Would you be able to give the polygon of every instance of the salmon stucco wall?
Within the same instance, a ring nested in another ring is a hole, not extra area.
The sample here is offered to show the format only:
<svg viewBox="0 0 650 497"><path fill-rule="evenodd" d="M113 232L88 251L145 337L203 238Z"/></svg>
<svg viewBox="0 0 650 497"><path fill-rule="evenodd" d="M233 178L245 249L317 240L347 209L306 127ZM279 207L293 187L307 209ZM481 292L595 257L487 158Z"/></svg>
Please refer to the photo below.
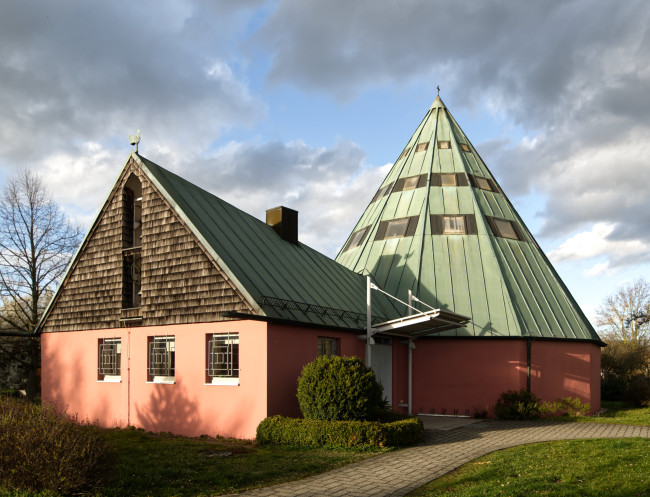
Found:
<svg viewBox="0 0 650 497"><path fill-rule="evenodd" d="M225 322L75 332L47 333L42 335L42 397L44 403L55 405L59 409L104 426L121 426L132 425L153 431L168 431L186 436L217 435L254 439L256 426L267 414L267 356L266 352L267 324L255 321L229 321ZM215 385L206 383L206 337L209 333L239 333L239 385ZM175 378L172 384L147 382L148 336L175 336ZM122 338L121 382L117 383L98 381L97 369L98 353L99 338Z"/></svg>
<svg viewBox="0 0 650 497"><path fill-rule="evenodd" d="M318 350L318 337L337 338L340 346L340 355L349 357L355 356L363 359L365 342L357 339L355 333L293 326L288 326L269 324L268 339L268 410L269 416L277 414L294 417L302 417L296 396L297 390L297 381L304 365L316 359Z"/></svg>
<svg viewBox="0 0 650 497"><path fill-rule="evenodd" d="M415 342L416 348L413 352L413 414L424 413L473 415L494 405L499 395L508 389L519 390L526 387L527 362L526 357L526 342L519 340L422 339ZM407 371L405 368L399 381L399 385L407 385Z"/></svg>
<svg viewBox="0 0 650 497"><path fill-rule="evenodd" d="M578 397L584 402L590 403L590 412L594 413L600 409L601 365L601 350L599 345L591 343L547 341L533 341L531 352L531 390L543 400L550 401L566 397Z"/></svg>
<svg viewBox="0 0 650 497"><path fill-rule="evenodd" d="M416 348L413 352L413 414L422 413L473 415L486 410L491 416L499 395L508 390L518 390L527 388L527 340L420 339L415 342ZM533 340L531 344L531 391L543 400L550 401L565 397L578 397L584 402L590 403L592 413L600 409L600 349L598 345L588 342L553 341ZM406 345L396 344L393 353L394 374L393 391L394 407L405 413L408 400L408 354Z"/></svg>

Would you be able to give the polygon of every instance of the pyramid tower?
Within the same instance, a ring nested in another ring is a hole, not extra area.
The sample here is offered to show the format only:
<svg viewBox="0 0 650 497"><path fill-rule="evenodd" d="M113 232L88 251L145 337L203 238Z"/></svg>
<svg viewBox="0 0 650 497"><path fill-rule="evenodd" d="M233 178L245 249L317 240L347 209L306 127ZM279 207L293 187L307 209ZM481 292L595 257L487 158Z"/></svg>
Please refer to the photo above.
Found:
<svg viewBox="0 0 650 497"><path fill-rule="evenodd" d="M471 321L466 327L445 332L445 336L539 337L601 342L596 333L473 146L441 100L437 97L361 217L335 260L357 273L370 274L377 284L392 295L405 299L409 290L419 299L433 306L469 317Z"/></svg>

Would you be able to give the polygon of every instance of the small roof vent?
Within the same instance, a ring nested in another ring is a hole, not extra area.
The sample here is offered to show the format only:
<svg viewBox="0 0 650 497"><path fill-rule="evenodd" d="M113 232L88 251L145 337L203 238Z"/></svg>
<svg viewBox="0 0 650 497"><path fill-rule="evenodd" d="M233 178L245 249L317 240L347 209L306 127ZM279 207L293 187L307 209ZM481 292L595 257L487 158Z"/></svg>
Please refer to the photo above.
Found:
<svg viewBox="0 0 650 497"><path fill-rule="evenodd" d="M283 206L279 206L266 210L266 224L272 227L281 238L294 244L298 244L298 211Z"/></svg>

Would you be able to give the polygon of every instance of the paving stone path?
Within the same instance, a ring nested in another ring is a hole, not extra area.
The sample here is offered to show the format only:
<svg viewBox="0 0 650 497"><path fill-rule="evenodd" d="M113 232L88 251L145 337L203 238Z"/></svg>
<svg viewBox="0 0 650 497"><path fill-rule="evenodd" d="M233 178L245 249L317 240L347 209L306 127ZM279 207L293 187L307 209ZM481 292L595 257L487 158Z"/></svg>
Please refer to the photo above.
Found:
<svg viewBox="0 0 650 497"><path fill-rule="evenodd" d="M472 460L494 451L518 445L544 441L599 438L626 438L637 437L650 438L650 427L592 423L548 422L531 421L527 422L487 420L443 431L439 429L426 429L423 441L417 446L377 456L325 473L293 482L253 490L240 495L261 497L318 496L337 497L402 496Z"/></svg>

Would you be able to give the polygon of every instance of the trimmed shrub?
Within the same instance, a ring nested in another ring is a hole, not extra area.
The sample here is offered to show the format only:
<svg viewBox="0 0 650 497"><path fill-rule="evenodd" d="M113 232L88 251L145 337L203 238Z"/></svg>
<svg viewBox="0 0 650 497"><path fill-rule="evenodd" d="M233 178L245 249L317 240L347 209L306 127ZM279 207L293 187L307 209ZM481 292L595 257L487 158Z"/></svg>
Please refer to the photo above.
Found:
<svg viewBox="0 0 650 497"><path fill-rule="evenodd" d="M336 356L320 356L309 364L305 365L299 378L297 395L300 407L305 419L331 420L366 420L377 416L377 412L384 407L382 399L383 395L383 388L377 382L373 370L365 366L358 357L349 358Z"/></svg>
<svg viewBox="0 0 650 497"><path fill-rule="evenodd" d="M292 445L315 447L348 448L381 447L393 447L413 444L418 442L423 432L423 426L420 420L412 417L388 423L384 423L368 421L334 421L290 418L275 416L264 419L257 427L257 444Z"/></svg>
<svg viewBox="0 0 650 497"><path fill-rule="evenodd" d="M540 417L540 400L531 392L522 389L518 392L510 390L501 394L497 402L495 410L497 418L508 420L526 420L535 419Z"/></svg>
<svg viewBox="0 0 650 497"><path fill-rule="evenodd" d="M107 445L97 428L77 423L75 419L71 419L56 413L52 408L44 407L22 400L0 396L0 486L10 489L41 491L47 490L67 494L89 487L98 480L100 467L104 473L110 454Z"/></svg>

